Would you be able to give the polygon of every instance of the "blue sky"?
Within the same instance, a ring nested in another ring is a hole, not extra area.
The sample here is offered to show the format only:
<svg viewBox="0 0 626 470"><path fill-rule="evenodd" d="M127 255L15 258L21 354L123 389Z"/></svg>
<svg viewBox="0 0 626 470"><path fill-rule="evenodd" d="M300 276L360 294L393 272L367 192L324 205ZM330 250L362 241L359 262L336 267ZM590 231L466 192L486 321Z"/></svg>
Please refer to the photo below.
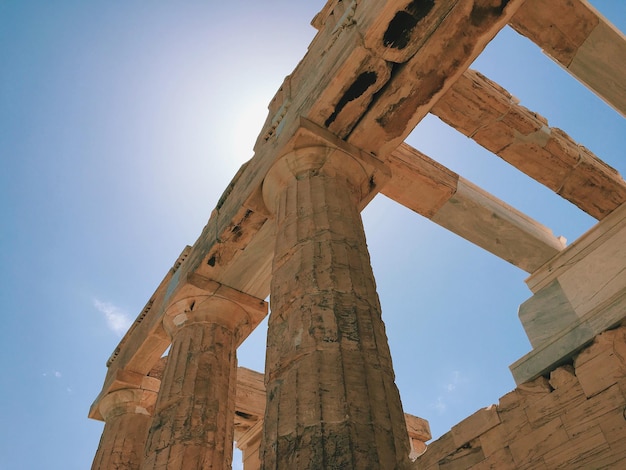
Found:
<svg viewBox="0 0 626 470"><path fill-rule="evenodd" d="M252 144L265 117L267 103L303 55L315 31L308 23L324 2L289 2L285 0L213 2L182 0L178 2L0 0L0 213L0 303L3 313L0 404L0 469L82 470L90 467L103 424L86 418L89 407L101 388L107 358L185 245L194 243L220 195L240 165L252 156ZM517 318L517 306L531 295L523 281L527 274L379 195L363 213L370 250L405 411L428 419L436 437L456 423L515 387L507 367L531 349ZM507 28L496 39L473 66L508 89L525 106L545 116L625 175L626 124L625 120L548 59L535 46ZM430 116L408 138L409 143L572 241L594 224L592 219ZM264 323L239 350L240 365L263 370ZM591 3L626 32L626 1L596 0Z"/></svg>

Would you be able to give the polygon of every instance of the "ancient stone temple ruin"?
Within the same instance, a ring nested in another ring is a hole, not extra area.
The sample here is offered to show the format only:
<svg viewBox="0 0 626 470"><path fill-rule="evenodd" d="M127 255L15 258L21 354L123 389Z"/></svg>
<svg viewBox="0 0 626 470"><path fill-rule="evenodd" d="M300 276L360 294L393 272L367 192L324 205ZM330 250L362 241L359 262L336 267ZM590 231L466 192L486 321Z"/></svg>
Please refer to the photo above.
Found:
<svg viewBox="0 0 626 470"><path fill-rule="evenodd" d="M254 157L234 176L194 245L185 248L111 356L103 386L88 415L106 423L92 469L230 469L234 444L243 451L244 469L489 469L626 468L626 264L626 184L618 173L559 129L548 127L546 119L521 106L505 89L468 67L505 25L509 24L622 115L626 116L626 38L583 0L329 0L312 22L318 32L302 60L269 103L269 114L256 142ZM359 213L379 192L530 274L526 282L533 295L519 307L519 317L534 349L510 367L518 387L491 407L478 411L432 443L427 420L403 413ZM568 245L546 228L405 143L405 138L429 112L598 220L595 227ZM236 349L267 315L270 297L265 373L237 368Z"/></svg>

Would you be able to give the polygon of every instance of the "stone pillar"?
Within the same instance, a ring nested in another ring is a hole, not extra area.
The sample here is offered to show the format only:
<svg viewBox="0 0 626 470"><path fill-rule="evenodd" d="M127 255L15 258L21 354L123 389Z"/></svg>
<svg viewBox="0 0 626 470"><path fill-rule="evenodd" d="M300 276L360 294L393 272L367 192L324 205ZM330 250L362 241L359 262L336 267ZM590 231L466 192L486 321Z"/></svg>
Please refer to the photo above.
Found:
<svg viewBox="0 0 626 470"><path fill-rule="evenodd" d="M111 392L102 399L99 405L99 410L105 421L105 425L97 452L92 465L92 470L139 470L144 452L145 441L151 422L150 411L153 409L157 394L153 391L138 389L123 389Z"/></svg>
<svg viewBox="0 0 626 470"><path fill-rule="evenodd" d="M263 194L267 206L275 215L277 230L271 289L271 310L268 329L266 368L267 402L261 457L263 470L340 468L345 469L397 469L406 466L410 447L399 394L395 384L393 368L358 205L371 183L371 176L361 163L347 154L327 147L310 147L297 150L280 159L271 169L264 183Z"/></svg>
<svg viewBox="0 0 626 470"><path fill-rule="evenodd" d="M236 380L236 348L239 343L241 328L252 323L245 309L235 302L214 295L183 300L168 310L164 324L173 339L157 402L153 421L146 444L146 455L142 470L161 470L230 469L232 461Z"/></svg>

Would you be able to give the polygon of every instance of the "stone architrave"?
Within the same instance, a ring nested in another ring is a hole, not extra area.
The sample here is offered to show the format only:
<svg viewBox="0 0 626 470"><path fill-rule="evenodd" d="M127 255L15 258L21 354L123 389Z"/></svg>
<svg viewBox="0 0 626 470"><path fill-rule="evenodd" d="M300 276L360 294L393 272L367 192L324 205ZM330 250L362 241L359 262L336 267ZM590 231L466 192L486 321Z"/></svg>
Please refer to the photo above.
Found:
<svg viewBox="0 0 626 470"><path fill-rule="evenodd" d="M266 205L275 215L277 229L271 293L271 311L268 328L266 368L267 402L261 451L261 468L265 470L338 468L347 469L403 469L408 461L409 445L401 402L394 380L393 368L358 205L365 195L361 193L371 180L371 175L361 162L340 150L323 146L297 149L279 159L264 182L263 195Z"/></svg>
<svg viewBox="0 0 626 470"><path fill-rule="evenodd" d="M105 425L97 452L92 465L92 470L139 470L144 452L145 441L152 419L150 412L153 408L158 394L153 391L138 388L116 390L106 395L99 404L99 409L105 421Z"/></svg>
<svg viewBox="0 0 626 470"><path fill-rule="evenodd" d="M168 310L164 323L166 329L173 339L156 405L155 414L146 443L146 456L141 470L163 470L230 469L232 462L236 381L236 351L243 328L249 327L252 323L246 310L237 302L221 297L212 295L181 300Z"/></svg>

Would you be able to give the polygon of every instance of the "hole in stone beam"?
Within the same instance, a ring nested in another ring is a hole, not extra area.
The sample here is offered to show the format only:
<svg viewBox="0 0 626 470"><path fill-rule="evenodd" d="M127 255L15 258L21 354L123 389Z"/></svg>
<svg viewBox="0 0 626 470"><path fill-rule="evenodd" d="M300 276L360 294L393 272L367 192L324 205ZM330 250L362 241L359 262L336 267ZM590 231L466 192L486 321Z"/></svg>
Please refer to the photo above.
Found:
<svg viewBox="0 0 626 470"><path fill-rule="evenodd" d="M361 73L340 99L337 104L334 111L331 115L325 122L325 127L329 127L336 119L339 114L347 104L363 95L367 90L370 87L376 83L377 77L377 72L369 71Z"/></svg>
<svg viewBox="0 0 626 470"><path fill-rule="evenodd" d="M500 16L506 6L509 2L509 0L502 0L500 6L494 7L482 7L474 5L470 14L470 21L472 25L476 26L480 26L484 22L495 16L496 17Z"/></svg>
<svg viewBox="0 0 626 470"><path fill-rule="evenodd" d="M235 411L235 414L240 417L248 420L249 419L253 418L253 415L239 411Z"/></svg>
<svg viewBox="0 0 626 470"><path fill-rule="evenodd" d="M418 23L431 11L434 5L434 0L414 0L407 6L405 10L399 11L390 22L383 36L383 46L401 50L407 47L412 38L413 32Z"/></svg>

